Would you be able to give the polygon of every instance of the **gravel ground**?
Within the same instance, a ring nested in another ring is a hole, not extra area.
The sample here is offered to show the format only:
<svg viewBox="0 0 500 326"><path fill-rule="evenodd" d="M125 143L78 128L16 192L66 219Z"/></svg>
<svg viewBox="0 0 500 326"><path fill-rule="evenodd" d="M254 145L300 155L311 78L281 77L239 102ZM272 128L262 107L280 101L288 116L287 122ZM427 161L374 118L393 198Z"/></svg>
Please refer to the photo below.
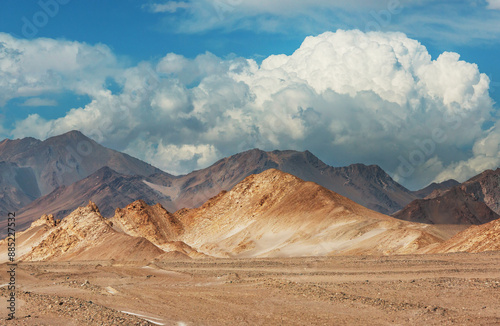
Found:
<svg viewBox="0 0 500 326"><path fill-rule="evenodd" d="M113 261L95 262L23 263L17 267L17 319L8 322L6 307L0 307L0 324L7 325L278 325L500 325L500 251L479 254L418 255L381 257L363 256L319 258L315 257L276 259L217 259L123 263ZM6 302L7 288L3 285L0 289L1 302ZM7 284L7 273L0 273L0 284ZM0 269L8 270L4 264Z"/></svg>

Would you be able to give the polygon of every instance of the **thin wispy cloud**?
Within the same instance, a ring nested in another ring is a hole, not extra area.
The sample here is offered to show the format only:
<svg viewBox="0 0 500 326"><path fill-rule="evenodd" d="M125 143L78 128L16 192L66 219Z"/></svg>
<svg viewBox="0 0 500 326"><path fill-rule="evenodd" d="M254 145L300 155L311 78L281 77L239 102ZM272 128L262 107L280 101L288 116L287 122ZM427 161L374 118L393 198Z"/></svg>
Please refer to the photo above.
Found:
<svg viewBox="0 0 500 326"><path fill-rule="evenodd" d="M36 97L37 98L32 98L28 99L21 104L20 105L20 106L33 107L51 107L56 106L59 104L56 100L40 98Z"/></svg>
<svg viewBox="0 0 500 326"><path fill-rule="evenodd" d="M496 9L500 9L500 0L482 1L461 1L402 0L370 1L357 0L349 1L294 1L290 0L270 1L224 0L217 1L197 0L183 3L188 14L182 17L174 16L167 9L163 28L181 33L199 33L214 30L246 30L275 33L292 34L305 30L318 33L327 30L354 28L366 31L402 31L416 38L434 39L439 42L462 43L473 41L488 41L500 39L500 12ZM176 3L154 4L174 9Z"/></svg>
<svg viewBox="0 0 500 326"><path fill-rule="evenodd" d="M180 9L186 9L190 7L190 3L179 1L181 2L172 1L168 1L170 2L162 3L155 3L144 5L143 8L153 13L174 13L178 11Z"/></svg>

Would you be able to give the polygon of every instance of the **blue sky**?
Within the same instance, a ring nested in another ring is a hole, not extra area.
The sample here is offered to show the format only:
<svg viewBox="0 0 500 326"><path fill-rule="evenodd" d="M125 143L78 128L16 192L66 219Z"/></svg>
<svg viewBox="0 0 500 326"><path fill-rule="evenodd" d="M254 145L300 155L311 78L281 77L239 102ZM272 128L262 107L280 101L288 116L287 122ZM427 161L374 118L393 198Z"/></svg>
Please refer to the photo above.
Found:
<svg viewBox="0 0 500 326"><path fill-rule="evenodd" d="M117 0L113 1L79 0L15 1L0 1L0 40L3 44L0 60L0 85L5 91L0 96L0 138L32 136L43 138L72 129L79 129L106 145L131 154L173 173L182 173L209 165L219 158L250 148L311 150L329 165L344 165L358 162L380 165L402 183L413 189L449 177L465 179L484 169L498 166L498 105L500 98L500 1L354 0L349 2L316 0L303 2L293 0L259 1L236 0L152 1ZM376 65L391 62L393 53L398 61L393 71L369 69L363 77L362 60ZM448 139L439 143L428 137L436 128L444 131ZM460 128L443 120L447 114L460 116ZM334 57L344 52L341 47L349 49L351 57ZM335 45L320 49L318 40ZM417 46L415 42L421 45L406 60L406 53ZM360 50L360 62L350 63ZM266 93L261 85L277 88ZM279 80L286 82L286 88L276 86ZM457 53L459 57L441 55L448 52ZM417 144L430 144L429 151ZM414 84L406 85L408 75Z"/></svg>

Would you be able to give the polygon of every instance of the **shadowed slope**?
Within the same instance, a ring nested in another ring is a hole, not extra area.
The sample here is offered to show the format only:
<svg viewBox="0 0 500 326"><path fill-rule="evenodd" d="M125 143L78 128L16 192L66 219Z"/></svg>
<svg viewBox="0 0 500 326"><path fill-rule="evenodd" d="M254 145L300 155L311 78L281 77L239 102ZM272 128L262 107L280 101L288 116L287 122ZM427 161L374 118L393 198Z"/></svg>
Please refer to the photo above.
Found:
<svg viewBox="0 0 500 326"><path fill-rule="evenodd" d="M496 219L500 218L500 168L495 171L488 170L465 182L448 190L444 191L436 190L424 199L415 200L392 216L400 219L410 221L435 224L461 224L470 225L487 223Z"/></svg>
<svg viewBox="0 0 500 326"><path fill-rule="evenodd" d="M139 176L129 176L118 173L108 167L104 167L88 177L69 186L60 187L50 194L36 200L19 211L17 215L18 230L28 227L32 221L37 219L44 214L52 214L56 219L60 219L67 215L90 200L94 202L99 206L103 216L108 217L112 217L116 208L123 207L136 200L143 199L149 204L169 202L169 198L149 187L143 182L143 178ZM0 227L5 225L6 221L0 221Z"/></svg>

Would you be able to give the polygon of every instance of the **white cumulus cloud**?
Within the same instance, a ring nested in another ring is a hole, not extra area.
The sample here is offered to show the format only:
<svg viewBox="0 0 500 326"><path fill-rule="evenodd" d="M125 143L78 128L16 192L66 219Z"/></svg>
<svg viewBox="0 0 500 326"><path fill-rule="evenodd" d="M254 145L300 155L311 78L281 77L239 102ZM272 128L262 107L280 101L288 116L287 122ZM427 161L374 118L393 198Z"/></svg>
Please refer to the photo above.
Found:
<svg viewBox="0 0 500 326"><path fill-rule="evenodd" d="M492 120L493 103L489 95L489 80L475 64L462 61L457 53L446 52L433 59L423 44L400 33L340 31L308 37L292 55L272 55L259 64L251 59L241 58L223 59L209 53L190 59L171 53L157 62L146 62L124 69L117 69L111 53L107 51L114 72L112 76L122 88L121 92L114 93L95 81L90 88L78 87L93 99L86 107L71 109L63 118L47 121L35 114L18 123L12 132L15 137L29 136L44 138L76 128L104 144L146 160L172 173L185 173L208 165L223 156L256 147L267 150L282 149L310 150L328 163L342 165L358 162L380 165L405 184L413 187L424 186L445 170L456 179L464 179L482 167L493 163L466 162L473 160L493 162L498 157L493 150L498 129L482 130L482 124ZM9 58L13 71L23 68L16 64L16 56L22 58L23 54L12 54ZM67 72L66 77L75 88L81 85L79 79ZM401 157L412 164L411 174L402 170ZM19 96L20 84L11 91ZM33 41L25 47L40 45ZM84 45L91 52L95 48Z"/></svg>
<svg viewBox="0 0 500 326"><path fill-rule="evenodd" d="M107 46L100 44L93 46L83 43L42 38L32 40L18 39L4 33L0 33L0 105L3 105L12 98L23 96L36 96L65 89L84 94L89 94L99 90L106 77L117 68L117 61L114 55Z"/></svg>

